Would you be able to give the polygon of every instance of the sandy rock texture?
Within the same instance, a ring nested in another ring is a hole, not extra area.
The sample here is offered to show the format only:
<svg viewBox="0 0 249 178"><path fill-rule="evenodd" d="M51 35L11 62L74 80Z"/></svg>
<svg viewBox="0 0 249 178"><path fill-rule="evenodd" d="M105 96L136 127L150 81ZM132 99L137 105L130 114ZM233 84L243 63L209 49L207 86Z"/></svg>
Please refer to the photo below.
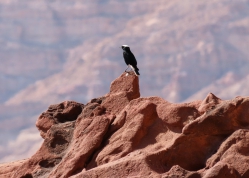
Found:
<svg viewBox="0 0 249 178"><path fill-rule="evenodd" d="M70 177L78 178L85 177L131 177L196 178L249 178L249 118L249 97L237 97L232 100L221 100L210 92L203 101L195 101L187 103L170 103L159 97L140 97L139 80L133 73L124 73L111 84L109 93L101 97L93 99L85 105L71 101L66 101L57 105L50 106L38 119L36 125L39 130L44 141L40 148L31 158L13 163L0 164L0 177L20 177L24 178L55 177L65 178Z"/></svg>

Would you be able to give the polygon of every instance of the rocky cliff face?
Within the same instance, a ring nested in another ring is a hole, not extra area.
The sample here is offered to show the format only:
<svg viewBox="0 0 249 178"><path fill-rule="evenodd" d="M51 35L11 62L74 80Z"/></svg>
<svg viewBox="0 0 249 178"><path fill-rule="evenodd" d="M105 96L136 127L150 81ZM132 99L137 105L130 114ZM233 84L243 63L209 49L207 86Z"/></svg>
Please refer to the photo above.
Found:
<svg viewBox="0 0 249 178"><path fill-rule="evenodd" d="M216 177L223 178L248 178L249 174L249 122L248 118L249 97L237 97L232 100L222 100L211 93L202 101L195 101L187 103L175 104L158 97L140 97L139 79L131 73L129 75L123 74L112 82L109 93L101 97L93 99L86 105L72 101L68 101L55 105L51 105L46 112L42 113L38 119L36 125L44 141L40 148L32 157L25 160L0 165L0 177L20 177L24 178L37 177L73 177L77 178L84 177L163 177L212 178Z"/></svg>

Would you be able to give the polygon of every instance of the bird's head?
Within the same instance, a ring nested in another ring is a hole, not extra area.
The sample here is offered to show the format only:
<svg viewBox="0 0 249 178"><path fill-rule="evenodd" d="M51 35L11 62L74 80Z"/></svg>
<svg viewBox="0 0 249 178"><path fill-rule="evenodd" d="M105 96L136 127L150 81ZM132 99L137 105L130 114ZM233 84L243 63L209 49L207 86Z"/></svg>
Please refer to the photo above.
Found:
<svg viewBox="0 0 249 178"><path fill-rule="evenodd" d="M128 45L123 45L120 47L124 50L129 50L130 49Z"/></svg>

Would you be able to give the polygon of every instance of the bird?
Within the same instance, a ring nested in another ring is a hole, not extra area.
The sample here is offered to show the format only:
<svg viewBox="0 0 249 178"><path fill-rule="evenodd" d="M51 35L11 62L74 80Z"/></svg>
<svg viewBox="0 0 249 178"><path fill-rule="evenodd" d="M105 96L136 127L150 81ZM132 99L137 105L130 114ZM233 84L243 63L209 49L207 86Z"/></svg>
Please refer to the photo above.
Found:
<svg viewBox="0 0 249 178"><path fill-rule="evenodd" d="M140 75L139 71L138 73L139 70L137 66L137 62L135 57L133 53L131 51L129 46L127 45L122 45L121 47L123 50L123 54L124 60L128 67L126 68L125 72L128 72L126 71L130 66L131 68L134 72L136 76Z"/></svg>

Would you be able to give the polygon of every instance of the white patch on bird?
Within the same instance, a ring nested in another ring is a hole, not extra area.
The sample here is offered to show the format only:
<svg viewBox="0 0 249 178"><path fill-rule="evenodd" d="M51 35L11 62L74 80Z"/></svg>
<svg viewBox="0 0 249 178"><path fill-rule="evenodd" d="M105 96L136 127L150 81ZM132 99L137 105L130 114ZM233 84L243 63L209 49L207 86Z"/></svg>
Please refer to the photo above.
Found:
<svg viewBox="0 0 249 178"><path fill-rule="evenodd" d="M129 66L133 69L131 70L135 71L134 67L130 65Z"/></svg>
<svg viewBox="0 0 249 178"><path fill-rule="evenodd" d="M126 73L126 77L127 76L130 74Z"/></svg>
<svg viewBox="0 0 249 178"><path fill-rule="evenodd" d="M130 47L127 45L121 45L124 47Z"/></svg>
<svg viewBox="0 0 249 178"><path fill-rule="evenodd" d="M134 67L130 65L129 65L132 69L134 72L136 76L138 76L135 71Z"/></svg>

